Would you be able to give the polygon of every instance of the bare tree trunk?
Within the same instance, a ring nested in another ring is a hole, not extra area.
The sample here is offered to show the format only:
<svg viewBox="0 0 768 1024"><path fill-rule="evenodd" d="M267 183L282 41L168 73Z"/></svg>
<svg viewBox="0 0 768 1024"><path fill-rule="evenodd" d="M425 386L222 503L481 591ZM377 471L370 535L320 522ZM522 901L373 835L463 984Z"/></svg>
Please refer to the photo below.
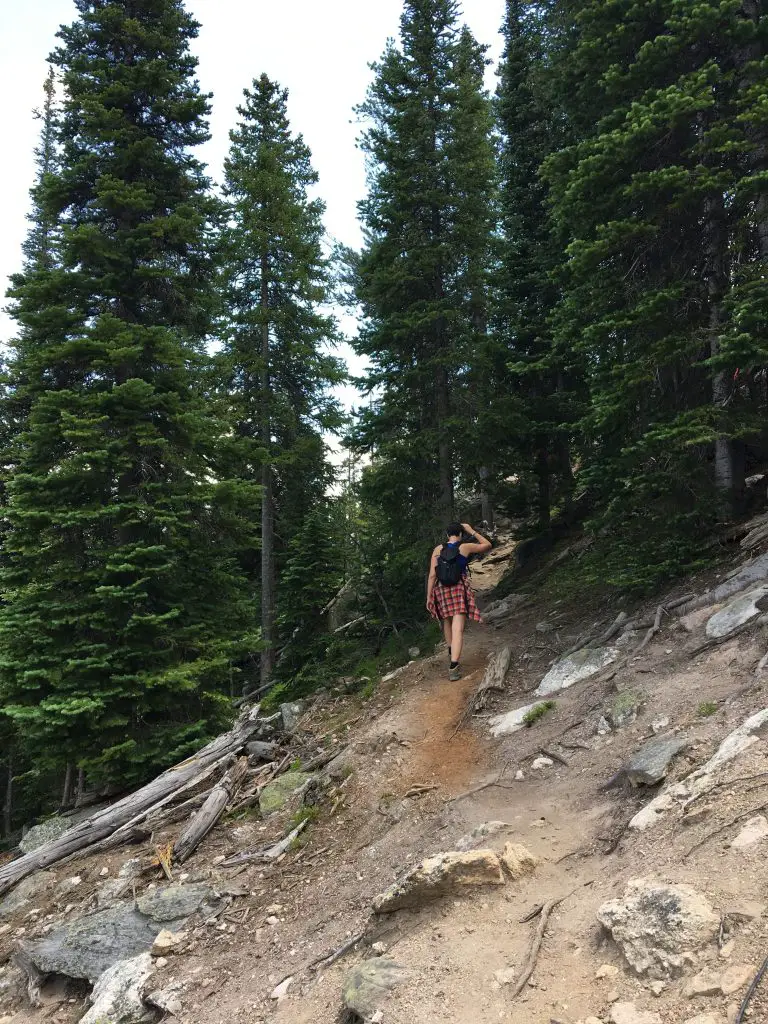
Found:
<svg viewBox="0 0 768 1024"><path fill-rule="evenodd" d="M487 489L487 481L490 473L486 467L480 467L478 472L481 483L480 489L481 509L481 516L483 521L492 532L495 527L495 517L494 510L490 496Z"/></svg>
<svg viewBox="0 0 768 1024"><path fill-rule="evenodd" d="M263 316L262 331L262 366L261 377L262 417L261 440L266 455L262 471L261 590L261 625L262 637L265 647L260 656L261 682L262 689L271 683L275 662L275 572L274 549L274 486L273 471L270 459L271 445L270 386L270 342L268 312L269 304L268 274L269 269L266 253L261 259L261 294L260 299Z"/></svg>
<svg viewBox="0 0 768 1024"><path fill-rule="evenodd" d="M85 790L85 776L84 769L81 767L78 771L78 775L75 793L75 806L79 806L83 798Z"/></svg>
<svg viewBox="0 0 768 1024"><path fill-rule="evenodd" d="M705 210L706 221L705 238L707 261L707 286L710 305L709 326L711 357L719 355L723 321L722 302L728 286L726 259L727 242L723 196L713 196L706 201ZM732 506L737 505L745 491L743 460L739 456L739 445L729 438L722 427L716 422L717 436L715 442L714 480L716 488L725 495ZM717 413L725 410L732 399L731 374L724 368L715 372L712 384L712 403Z"/></svg>
<svg viewBox="0 0 768 1024"><path fill-rule="evenodd" d="M439 497L441 515L446 524L454 517L453 470L451 455L451 445L446 432L449 415L448 376L444 366L440 366L436 372L437 422L439 438L438 445Z"/></svg>
<svg viewBox="0 0 768 1024"><path fill-rule="evenodd" d="M12 752L8 754L7 763L7 771L5 791L5 798L3 810L3 833L6 838L10 837L12 824L13 786L13 755Z"/></svg>
<svg viewBox="0 0 768 1024"><path fill-rule="evenodd" d="M74 779L73 772L73 766L69 762L66 767L61 804L62 809L66 810L72 806L73 800L73 783Z"/></svg>
<svg viewBox="0 0 768 1024"><path fill-rule="evenodd" d="M535 468L538 481L538 512L539 524L542 530L549 530L551 523L551 485L547 444L546 438L542 435L536 437Z"/></svg>

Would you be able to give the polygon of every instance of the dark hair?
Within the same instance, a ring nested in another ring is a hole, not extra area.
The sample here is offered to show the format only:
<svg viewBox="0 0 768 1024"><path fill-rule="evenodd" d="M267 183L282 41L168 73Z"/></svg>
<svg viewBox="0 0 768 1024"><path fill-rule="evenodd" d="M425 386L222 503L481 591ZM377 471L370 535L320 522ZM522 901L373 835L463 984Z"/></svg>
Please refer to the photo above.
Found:
<svg viewBox="0 0 768 1024"><path fill-rule="evenodd" d="M453 522L448 524L446 531L447 536L462 536L464 532L462 524L458 522Z"/></svg>

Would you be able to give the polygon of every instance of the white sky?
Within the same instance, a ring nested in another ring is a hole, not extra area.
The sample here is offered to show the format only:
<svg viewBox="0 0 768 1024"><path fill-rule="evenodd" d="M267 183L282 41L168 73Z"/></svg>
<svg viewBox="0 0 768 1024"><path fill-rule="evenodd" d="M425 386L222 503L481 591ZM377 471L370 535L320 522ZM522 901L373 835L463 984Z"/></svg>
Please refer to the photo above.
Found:
<svg viewBox="0 0 768 1024"><path fill-rule="evenodd" d="M355 143L360 127L354 123L353 107L362 101L372 76L368 64L381 56L388 36L397 36L402 0L188 0L187 7L202 25L195 49L200 61L198 72L203 90L213 93L212 139L201 152L213 178L218 180L243 88L264 71L289 91L289 114L294 130L304 134L320 177L319 192L327 203L326 228L329 235L353 247L361 244L356 215L356 202L364 195L364 160ZM2 31L0 35L0 93L5 97L4 118L5 157L0 164L2 227L0 234L0 281L4 292L8 275L19 269L30 185L34 174L33 155L39 127L30 112L41 103L47 55L54 46L58 25L74 21L76 13L72 0L2 0ZM491 46L489 57L498 58L504 0L464 0L464 16L479 41ZM4 313L0 317L0 341L10 338L14 327ZM356 370L353 353L345 347L343 354ZM342 396L349 405L355 398L350 390ZM489 69L489 87L494 83Z"/></svg>

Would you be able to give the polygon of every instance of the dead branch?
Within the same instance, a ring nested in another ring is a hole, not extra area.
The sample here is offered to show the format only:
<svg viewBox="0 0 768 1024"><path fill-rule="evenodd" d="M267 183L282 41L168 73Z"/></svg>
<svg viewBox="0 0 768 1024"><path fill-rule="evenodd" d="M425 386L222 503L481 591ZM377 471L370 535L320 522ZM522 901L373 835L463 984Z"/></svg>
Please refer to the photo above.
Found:
<svg viewBox="0 0 768 1024"><path fill-rule="evenodd" d="M255 706L243 714L232 729L213 741L182 763L164 772L143 788L75 825L59 838L0 868L0 896L9 890L17 883L35 871L49 867L75 854L81 854L112 835L127 824L138 820L177 798L180 793L200 783L200 779L241 750L255 730L259 708Z"/></svg>
<svg viewBox="0 0 768 1024"><path fill-rule="evenodd" d="M523 990L531 977L535 968L549 919L554 909L568 897L570 894L551 900L544 905L541 912L541 918L521 974L512 991L511 998L515 999Z"/></svg>
<svg viewBox="0 0 768 1024"><path fill-rule="evenodd" d="M659 605L656 612L656 616L653 624L649 629L639 646L636 649L634 653L639 654L650 642L653 638L660 630L663 617L666 612L666 608L662 605Z"/></svg>
<svg viewBox="0 0 768 1024"><path fill-rule="evenodd" d="M540 747L538 752L542 755L560 763L562 765L566 767L570 767L570 763L567 759L550 749L544 747Z"/></svg>
<svg viewBox="0 0 768 1024"><path fill-rule="evenodd" d="M256 861L266 863L277 860L280 856L288 850L294 841L308 825L308 819L305 819L277 843L270 847L263 847L259 850L240 853L223 862L221 866L227 868Z"/></svg>
<svg viewBox="0 0 768 1024"><path fill-rule="evenodd" d="M354 949L365 937L366 932L363 930L352 937L335 950L330 953L320 957L313 961L307 966L306 970L317 970L329 967L340 959L347 953Z"/></svg>
<svg viewBox="0 0 768 1024"><path fill-rule="evenodd" d="M219 820L237 792L248 769L249 763L247 757L241 757L212 790L204 805L192 818L173 847L173 859L179 864L183 864L193 853Z"/></svg>

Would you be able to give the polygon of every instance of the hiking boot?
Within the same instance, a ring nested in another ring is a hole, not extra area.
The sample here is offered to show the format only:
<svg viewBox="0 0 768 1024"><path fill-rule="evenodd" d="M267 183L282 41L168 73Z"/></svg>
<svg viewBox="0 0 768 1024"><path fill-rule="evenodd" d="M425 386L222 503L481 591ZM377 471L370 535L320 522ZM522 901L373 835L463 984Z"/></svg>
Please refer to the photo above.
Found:
<svg viewBox="0 0 768 1024"><path fill-rule="evenodd" d="M455 668L449 668L449 681L457 681L462 678L462 674L460 666L456 666Z"/></svg>

